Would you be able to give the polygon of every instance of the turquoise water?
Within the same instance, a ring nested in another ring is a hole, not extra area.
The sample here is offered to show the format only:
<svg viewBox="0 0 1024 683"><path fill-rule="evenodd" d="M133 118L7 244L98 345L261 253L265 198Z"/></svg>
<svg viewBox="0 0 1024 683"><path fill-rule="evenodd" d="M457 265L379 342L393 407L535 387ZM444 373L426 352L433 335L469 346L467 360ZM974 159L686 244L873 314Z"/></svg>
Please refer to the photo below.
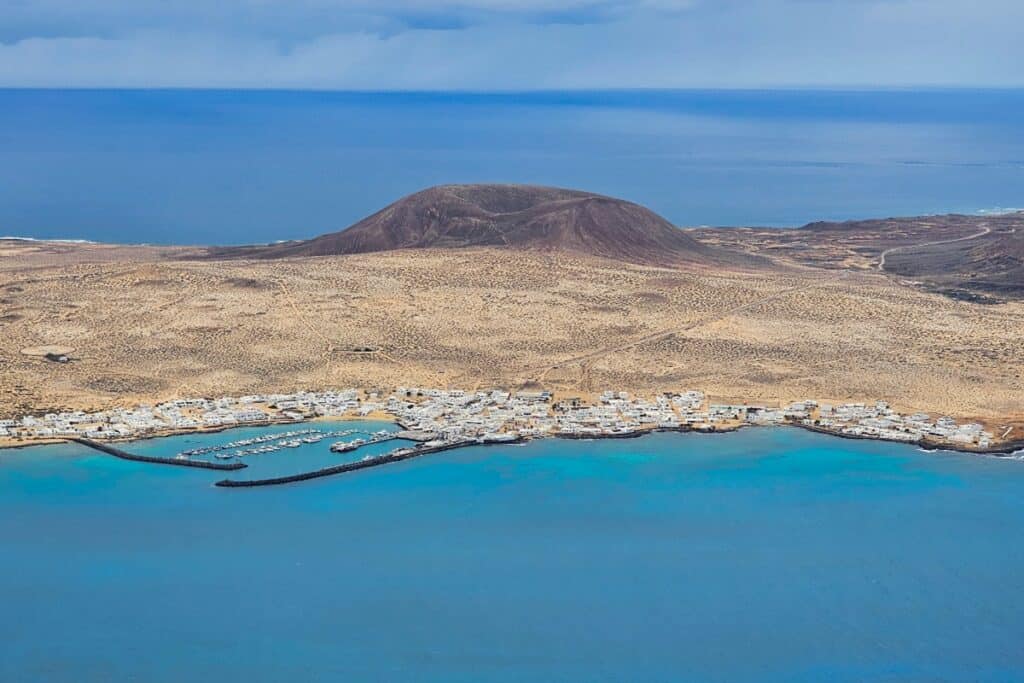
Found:
<svg viewBox="0 0 1024 683"><path fill-rule="evenodd" d="M70 445L0 451L0 680L5 681L595 681L1007 681L1024 679L1024 462L950 454L925 454L907 446L836 439L795 430L759 429L726 435L661 434L629 441L549 441L448 452L367 471L278 488L227 491L210 485L225 473L135 464ZM250 458L251 468L230 476L246 477L332 462L326 443ZM140 452L170 454L204 441L240 438L235 431L200 437L176 437L133 445Z"/></svg>

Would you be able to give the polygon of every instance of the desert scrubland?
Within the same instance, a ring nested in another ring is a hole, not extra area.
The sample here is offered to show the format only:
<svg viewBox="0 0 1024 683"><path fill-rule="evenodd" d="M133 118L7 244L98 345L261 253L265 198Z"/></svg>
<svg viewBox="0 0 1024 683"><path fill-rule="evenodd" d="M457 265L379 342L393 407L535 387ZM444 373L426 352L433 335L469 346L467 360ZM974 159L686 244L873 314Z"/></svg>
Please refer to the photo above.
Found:
<svg viewBox="0 0 1024 683"><path fill-rule="evenodd" d="M489 248L431 249L273 260L196 260L194 250L13 242L0 242L0 415L9 416L67 408L95 409L183 396L233 395L300 388L425 386L446 387L542 387L573 395L615 389L646 393L701 388L714 399L768 403L796 399L888 401L898 408L979 419L1001 432L1024 419L1024 304L1013 301L984 305L925 291L870 269L839 271L789 263L774 269L636 265L587 256ZM70 362L48 360L41 349L66 352Z"/></svg>

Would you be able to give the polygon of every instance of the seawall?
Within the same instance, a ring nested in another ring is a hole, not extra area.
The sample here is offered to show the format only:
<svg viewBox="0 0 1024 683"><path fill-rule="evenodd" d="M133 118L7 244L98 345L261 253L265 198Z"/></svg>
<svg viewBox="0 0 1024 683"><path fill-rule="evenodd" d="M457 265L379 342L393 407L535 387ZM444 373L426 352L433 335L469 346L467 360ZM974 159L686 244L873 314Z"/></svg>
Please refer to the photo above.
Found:
<svg viewBox="0 0 1024 683"><path fill-rule="evenodd" d="M573 440L622 439L637 438L645 435L653 430L636 430L631 432L605 433L556 432L551 435L555 438Z"/></svg>
<svg viewBox="0 0 1024 683"><path fill-rule="evenodd" d="M219 470L238 470L247 467L244 463L237 462L229 463L216 463L205 461L158 457L133 454L111 445L79 437L72 437L67 440L122 459L139 462L206 469Z"/></svg>
<svg viewBox="0 0 1024 683"><path fill-rule="evenodd" d="M434 446L413 448L401 454L388 454L302 473L258 480L223 480L216 482L215 486L228 488L243 487L256 487L289 484L365 469L402 461L433 453L474 446L509 445L521 443L526 439L517 439L512 441L491 442L464 441Z"/></svg>

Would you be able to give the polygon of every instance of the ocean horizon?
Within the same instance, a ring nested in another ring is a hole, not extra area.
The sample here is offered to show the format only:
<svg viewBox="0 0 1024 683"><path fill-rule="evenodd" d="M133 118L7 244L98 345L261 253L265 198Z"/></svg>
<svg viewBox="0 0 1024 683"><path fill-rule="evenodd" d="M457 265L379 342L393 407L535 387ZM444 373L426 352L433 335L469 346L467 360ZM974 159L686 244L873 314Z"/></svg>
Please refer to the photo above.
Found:
<svg viewBox="0 0 1024 683"><path fill-rule="evenodd" d="M1022 0L451 0L252 0L153 2L0 1L0 554L0 683L853 683L1024 682L1024 48Z"/></svg>
<svg viewBox="0 0 1024 683"><path fill-rule="evenodd" d="M0 132L6 159L0 170L0 234L23 237L162 244L241 244L305 238L343 228L405 195L435 184L487 182L525 183L586 189L644 204L679 226L797 226L814 221L1003 210L1024 205L1024 126L1018 114L1024 107L1024 89L746 90L644 90L497 92L364 92L276 90L208 90L0 89Z"/></svg>

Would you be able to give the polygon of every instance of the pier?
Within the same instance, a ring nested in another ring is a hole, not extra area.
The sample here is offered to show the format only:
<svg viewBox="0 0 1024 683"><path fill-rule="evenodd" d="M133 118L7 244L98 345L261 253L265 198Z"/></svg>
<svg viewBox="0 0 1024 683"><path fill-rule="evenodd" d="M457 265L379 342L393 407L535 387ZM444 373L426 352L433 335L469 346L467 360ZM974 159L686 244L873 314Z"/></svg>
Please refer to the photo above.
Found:
<svg viewBox="0 0 1024 683"><path fill-rule="evenodd" d="M215 483L217 487L255 487L288 484L355 471L407 460L429 454L471 446L506 445L524 442L522 438L514 440L502 442L481 442L474 440L452 442L431 446L420 446L404 449L398 449L387 454L358 461L328 467L312 471L279 477L255 480L222 480Z"/></svg>
<svg viewBox="0 0 1024 683"><path fill-rule="evenodd" d="M244 463L236 462L228 464L216 463L205 461L171 458L166 458L133 454L113 446L82 437L73 437L68 440L121 459L139 462L206 469L219 470L237 470L247 467Z"/></svg>
<svg viewBox="0 0 1024 683"><path fill-rule="evenodd" d="M252 487L278 485L304 481L378 466L402 461L428 454L476 444L476 442L458 442L435 446L400 449L384 455L297 474L257 480L222 480L215 483L217 487Z"/></svg>
<svg viewBox="0 0 1024 683"><path fill-rule="evenodd" d="M551 435L557 439L579 440L616 439L624 439L637 438L649 433L654 430L648 429L636 429L636 430L625 432L585 432L581 431L575 432L557 432Z"/></svg>

